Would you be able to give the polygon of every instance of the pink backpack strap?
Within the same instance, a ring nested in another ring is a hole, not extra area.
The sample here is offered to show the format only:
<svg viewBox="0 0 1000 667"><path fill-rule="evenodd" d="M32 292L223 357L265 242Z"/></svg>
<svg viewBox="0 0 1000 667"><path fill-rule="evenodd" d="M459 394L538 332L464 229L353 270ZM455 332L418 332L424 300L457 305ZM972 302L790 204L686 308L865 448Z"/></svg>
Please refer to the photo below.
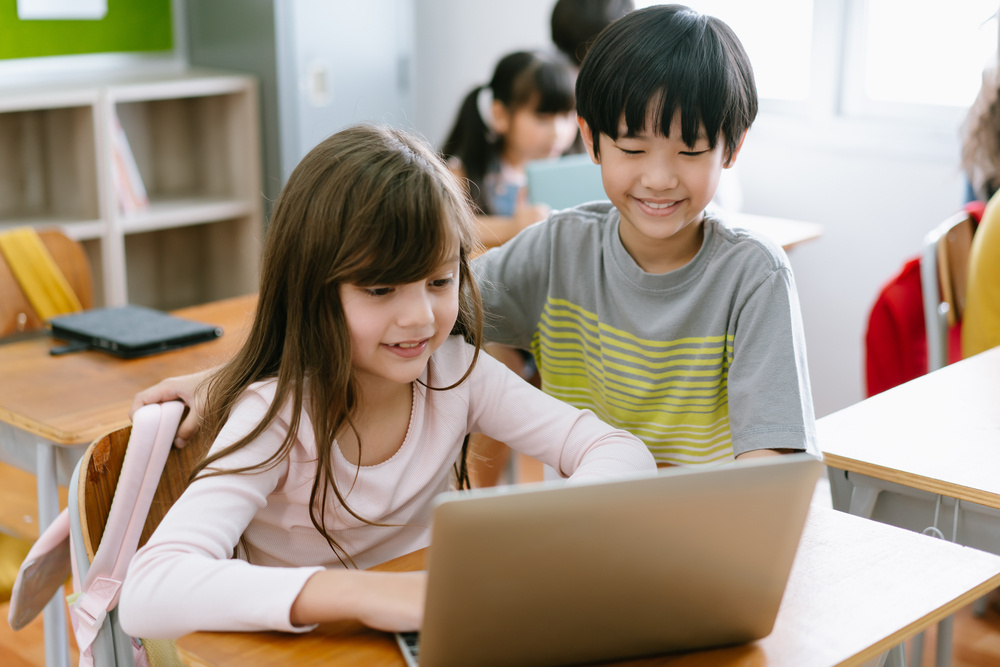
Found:
<svg viewBox="0 0 1000 667"><path fill-rule="evenodd" d="M19 569L13 586L9 608L8 621L12 629L19 630L31 622L60 589L71 573L70 550L70 523L68 509L64 509L50 525L43 531L26 556Z"/></svg>
<svg viewBox="0 0 1000 667"><path fill-rule="evenodd" d="M77 643L82 656L92 644L108 612L117 605L120 590L128 565L136 550L149 509L183 412L183 404L175 402L148 405L138 410L133 417L133 427L102 539L94 559L82 580L80 591L70 608Z"/></svg>

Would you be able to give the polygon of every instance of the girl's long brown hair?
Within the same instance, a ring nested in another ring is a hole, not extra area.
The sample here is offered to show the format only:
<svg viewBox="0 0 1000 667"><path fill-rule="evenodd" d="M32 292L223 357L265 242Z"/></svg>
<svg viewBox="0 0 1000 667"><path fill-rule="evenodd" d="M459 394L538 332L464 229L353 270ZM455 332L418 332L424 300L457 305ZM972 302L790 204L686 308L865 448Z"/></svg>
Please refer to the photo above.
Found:
<svg viewBox="0 0 1000 667"><path fill-rule="evenodd" d="M460 245L460 309L454 331L477 348L466 375L450 387L428 387L439 391L456 386L467 378L477 360L481 344L483 316L481 297L468 265L476 246L473 213L464 190L427 143L399 129L361 124L339 132L316 146L297 166L276 201L263 252L258 305L248 339L234 358L210 379L204 429L215 439L239 398L251 383L276 377L275 398L258 425L241 440L208 456L195 471L195 477L272 468L287 456L297 437L302 409L309 410L318 452L317 471L310 496L310 518L342 563L351 559L325 528L325 510L329 493L354 517L372 524L349 507L332 474L331 455L335 435L344 428L353 428L352 417L361 397L352 370L351 343L338 291L339 284L393 285L425 280ZM256 466L222 471L209 466L256 439L270 426L285 404L292 407L287 436L269 458ZM465 463L467 446L463 448L458 470L460 486L469 486Z"/></svg>

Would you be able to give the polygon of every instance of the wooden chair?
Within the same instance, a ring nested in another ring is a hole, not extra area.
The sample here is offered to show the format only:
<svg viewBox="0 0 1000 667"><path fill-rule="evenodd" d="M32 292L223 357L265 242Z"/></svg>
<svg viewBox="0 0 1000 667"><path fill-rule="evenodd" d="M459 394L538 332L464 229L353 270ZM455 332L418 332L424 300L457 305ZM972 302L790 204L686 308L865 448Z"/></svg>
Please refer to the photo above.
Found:
<svg viewBox="0 0 1000 667"><path fill-rule="evenodd" d="M82 545L88 563L93 564L107 527L112 504L122 472L132 427L128 426L111 432L93 442L80 460L70 493L75 492L70 507L71 524L76 516L80 526L72 528L72 532ZM145 519L138 545L143 546L172 505L187 487L192 472L205 453L210 443L207 439L199 439L182 449L171 447ZM99 634L94 646L95 665L132 666L131 638L124 634L117 625L117 616L114 610L112 622L116 628L108 634ZM177 647L171 642L157 642L157 648L147 640L145 646L147 651L156 650L158 654L158 664L203 664L197 657Z"/></svg>
<svg viewBox="0 0 1000 667"><path fill-rule="evenodd" d="M4 457L0 457L0 529L27 544L39 538L39 528L35 475L21 469ZM90 262L82 244L70 238L58 229L44 229L38 231L39 238L65 277L84 309L93 308L93 288ZM15 339L18 335L42 330L45 325L28 300L2 254L0 254L0 338ZM10 558L16 558L16 553L3 553L0 560L5 567L11 565ZM65 506L65 491L60 487L60 505Z"/></svg>
<svg viewBox="0 0 1000 667"><path fill-rule="evenodd" d="M81 243L70 238L58 229L44 229L37 231L40 239L69 283L84 309L93 308L93 293L91 267L86 251ZM43 329L44 323L32 307L6 262L0 254L0 337Z"/></svg>
<svg viewBox="0 0 1000 667"><path fill-rule="evenodd" d="M127 426L111 432L93 442L88 448L80 461L77 499L84 542L88 559L92 560L101 541L121 471L132 427ZM210 441L198 439L181 449L172 447L158 485L140 538L139 547L143 546L173 504L187 487L190 475L207 450Z"/></svg>
<svg viewBox="0 0 1000 667"><path fill-rule="evenodd" d="M928 372L941 368L948 364L949 331L961 322L966 298L969 257L976 223L971 214L966 211L962 211L950 217L925 236L921 262L921 282L927 338L928 358Z"/></svg>

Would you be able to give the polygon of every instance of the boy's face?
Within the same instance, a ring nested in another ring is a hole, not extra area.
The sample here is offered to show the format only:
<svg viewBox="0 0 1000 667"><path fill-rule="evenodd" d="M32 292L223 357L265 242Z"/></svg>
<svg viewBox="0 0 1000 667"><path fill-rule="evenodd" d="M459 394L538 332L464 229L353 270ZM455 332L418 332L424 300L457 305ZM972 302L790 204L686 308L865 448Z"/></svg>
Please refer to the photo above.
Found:
<svg viewBox="0 0 1000 667"><path fill-rule="evenodd" d="M621 215L620 236L626 249L645 271L660 273L678 268L691 260L700 247L702 213L715 194L722 169L732 166L742 144L742 139L727 164L724 141L720 138L713 149L703 130L693 147L683 142L679 112L673 119L668 138L657 133L658 121L649 114L642 134L628 136L623 116L617 141L602 133L599 138L600 158L594 152L594 136L583 118L579 121L583 138L592 159L601 166L604 190Z"/></svg>

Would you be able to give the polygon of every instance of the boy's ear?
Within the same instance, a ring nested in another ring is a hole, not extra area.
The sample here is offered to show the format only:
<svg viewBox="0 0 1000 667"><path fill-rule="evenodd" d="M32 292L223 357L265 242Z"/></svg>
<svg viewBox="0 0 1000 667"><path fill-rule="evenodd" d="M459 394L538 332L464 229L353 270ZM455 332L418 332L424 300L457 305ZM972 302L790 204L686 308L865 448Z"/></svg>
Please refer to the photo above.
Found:
<svg viewBox="0 0 1000 667"><path fill-rule="evenodd" d="M747 136L748 130L745 130L743 134L740 138L737 144L729 158L723 165L724 168L731 168L735 163L737 157Z"/></svg>
<svg viewBox="0 0 1000 667"><path fill-rule="evenodd" d="M595 164L600 164L600 161L594 150L594 136L591 129L585 120L581 117L577 115L577 122L580 128L581 136L590 157Z"/></svg>

